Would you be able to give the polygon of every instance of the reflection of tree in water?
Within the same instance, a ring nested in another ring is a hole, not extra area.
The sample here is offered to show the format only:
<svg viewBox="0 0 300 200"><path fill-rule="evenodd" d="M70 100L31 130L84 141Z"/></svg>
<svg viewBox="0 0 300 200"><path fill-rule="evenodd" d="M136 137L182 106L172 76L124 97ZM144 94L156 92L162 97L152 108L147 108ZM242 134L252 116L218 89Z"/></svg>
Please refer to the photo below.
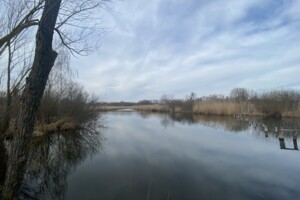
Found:
<svg viewBox="0 0 300 200"><path fill-rule="evenodd" d="M156 113L151 113L143 113L143 117L153 115L158 116L161 120L161 124L165 127L174 126L174 122L178 122L182 124L199 124L216 129L222 128L225 130L233 132L250 131L258 136L262 137L266 137L270 136L278 138L282 129L289 129L298 130L299 134L300 126L300 120L294 118L272 119L266 119L258 117L240 117L224 116L202 115L194 115L190 113L162 113L164 114ZM286 132L284 137L291 139L295 136L295 132Z"/></svg>
<svg viewBox="0 0 300 200"><path fill-rule="evenodd" d="M169 127L175 126L174 125L174 120L172 120L170 116L166 114L164 115L162 115L161 118L161 125L166 128Z"/></svg>
<svg viewBox="0 0 300 200"><path fill-rule="evenodd" d="M274 135L277 137L279 136L280 132L280 130L285 129L300 130L300 121L299 119L291 118L288 118L279 120L272 119L268 119L262 120L260 129L263 129L263 131L267 131L273 135ZM284 134L290 137L291 137L293 133L292 132L288 133L288 132Z"/></svg>
<svg viewBox="0 0 300 200"><path fill-rule="evenodd" d="M241 120L234 117L228 116L208 116L198 115L200 116L196 116L198 123L203 124L201 125L208 126L214 128L222 128L225 130L233 132L239 132L247 130L250 126L250 124L248 120Z"/></svg>
<svg viewBox="0 0 300 200"><path fill-rule="evenodd" d="M150 117L151 116L155 116L159 118L160 118L161 122L160 120L162 126L166 128L172 126L174 126L174 120L171 118L169 113L154 113L141 111L137 111L138 114L144 119L146 119Z"/></svg>
<svg viewBox="0 0 300 200"><path fill-rule="evenodd" d="M87 157L95 155L101 148L101 143L103 140L101 133L102 129L95 124L89 123L82 130L73 132L60 134L60 133L50 135L39 138L32 142L25 176L21 195L22 198L41 199L64 199L65 194L67 187L67 178L70 173L75 170L76 166L83 162Z"/></svg>
<svg viewBox="0 0 300 200"><path fill-rule="evenodd" d="M149 113L149 111L146 115L146 113L142 113L143 118L145 118L145 114L146 116L154 115L160 118L161 120L161 124L165 127L174 126L174 122L178 122L182 124L189 124L187 125L196 124L202 124L202 125L217 129L222 127L226 130L237 132L241 131L246 130L249 128L250 124L246 121L238 120L234 117L222 116L199 115L195 115L190 113L153 113Z"/></svg>
<svg viewBox="0 0 300 200"><path fill-rule="evenodd" d="M193 124L197 122L196 118L195 120L195 115L188 113L172 113L170 116L173 121L175 121L179 122L183 124Z"/></svg>
<svg viewBox="0 0 300 200"><path fill-rule="evenodd" d="M147 112L139 111L141 112L138 112L140 116L144 119L146 119L150 117L151 115L151 113Z"/></svg>

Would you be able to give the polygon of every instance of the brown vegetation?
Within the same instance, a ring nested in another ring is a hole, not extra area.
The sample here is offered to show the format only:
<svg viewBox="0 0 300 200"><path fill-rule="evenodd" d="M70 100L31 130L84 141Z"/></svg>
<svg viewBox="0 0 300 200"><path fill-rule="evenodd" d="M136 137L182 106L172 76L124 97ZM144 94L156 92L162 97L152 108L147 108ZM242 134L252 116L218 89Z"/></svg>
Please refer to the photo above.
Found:
<svg viewBox="0 0 300 200"><path fill-rule="evenodd" d="M195 113L209 115L237 115L241 113L239 105L233 102L225 102L209 101L207 102L196 102L193 108L193 112Z"/></svg>
<svg viewBox="0 0 300 200"><path fill-rule="evenodd" d="M48 124L43 124L35 127L33 134L33 137L44 136L42 135L53 133L64 132L72 130L75 130L78 126L79 125L75 123L74 119L68 118L64 118L66 119L62 119L54 123Z"/></svg>
<svg viewBox="0 0 300 200"><path fill-rule="evenodd" d="M135 110L143 111L156 112L169 112L170 110L166 105L160 104L152 104L150 105L140 105L132 106L131 108Z"/></svg>
<svg viewBox="0 0 300 200"><path fill-rule="evenodd" d="M38 110L36 118L36 123L34 129L33 136L40 136L49 133L68 131L79 127L91 119L95 118L98 114L93 103L97 100L91 98L85 90L78 84L72 81L65 79L61 79L60 82L63 82L64 88L54 87L50 81L49 81L42 99L41 104ZM16 100L11 108L11 120L9 128L3 136L6 138L12 139L14 130L13 121L16 117L17 112L19 105ZM15 95L14 99L18 99L19 97ZM5 102L5 97L1 98ZM1 108L1 102L0 104L0 110Z"/></svg>
<svg viewBox="0 0 300 200"><path fill-rule="evenodd" d="M112 104L101 104L100 107L101 107L100 111L110 111L129 108L139 111L155 112L190 113L206 115L216 115L237 116L241 115L256 116L261 116L274 118L287 117L300 117L300 92L293 90L275 90L257 93L252 91L251 93L247 90L243 88L236 88L231 91L230 96L218 95L213 95L206 97L197 98L195 92L188 95L185 100L176 99L163 95L160 101L142 101L145 103L127 103L127 105L121 105L116 103Z"/></svg>

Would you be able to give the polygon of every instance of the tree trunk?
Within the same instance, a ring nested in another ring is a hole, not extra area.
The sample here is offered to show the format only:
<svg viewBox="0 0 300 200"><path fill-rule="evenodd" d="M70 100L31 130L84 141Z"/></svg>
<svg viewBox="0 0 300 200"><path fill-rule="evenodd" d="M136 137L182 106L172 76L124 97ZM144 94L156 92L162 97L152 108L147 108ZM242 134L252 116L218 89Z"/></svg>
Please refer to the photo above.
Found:
<svg viewBox="0 0 300 200"><path fill-rule="evenodd" d="M14 129L14 134L9 154L6 177L3 190L3 195L5 199L18 199L21 186L26 168L29 146L30 141L31 141L35 118L48 78L50 72L54 64L57 54L52 48L54 30L58 14L60 8L61 0L46 0L38 30L36 36L36 44L34 61L29 75L26 79L25 87L21 97L21 105Z"/></svg>
<svg viewBox="0 0 300 200"><path fill-rule="evenodd" d="M3 142L4 141L0 139L0 200L1 198L1 192L3 184L5 179L6 169L6 159L7 161L5 147Z"/></svg>
<svg viewBox="0 0 300 200"><path fill-rule="evenodd" d="M12 54L10 42L7 43L8 49L8 58L7 75L7 89L6 94L7 92L6 99L6 105L4 114L2 122L0 128L0 136L4 134L9 127L11 112L11 97L10 86L11 70L12 58Z"/></svg>

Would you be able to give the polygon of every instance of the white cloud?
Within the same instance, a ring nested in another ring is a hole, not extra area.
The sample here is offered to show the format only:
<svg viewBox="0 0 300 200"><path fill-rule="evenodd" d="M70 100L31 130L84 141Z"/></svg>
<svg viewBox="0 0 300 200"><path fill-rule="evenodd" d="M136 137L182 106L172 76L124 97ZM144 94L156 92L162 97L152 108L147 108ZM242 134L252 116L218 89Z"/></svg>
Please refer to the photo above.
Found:
<svg viewBox="0 0 300 200"><path fill-rule="evenodd" d="M159 98L163 93L172 94L176 97L183 97L192 90L202 95L206 95L214 93L226 93L234 87L246 87L250 89L259 89L276 87L284 85L300 85L294 73L299 72L300 58L298 54L300 47L300 42L298 38L300 31L297 9L300 5L300 0L276 2L269 0L253 0L225 1L221 0L207 1L159 0L151 1L130 0L114 3L116 12L106 16L107 22L114 30L105 37L101 48L98 54L73 62L77 68L80 75L80 80L91 92L105 94L107 101L151 99Z"/></svg>

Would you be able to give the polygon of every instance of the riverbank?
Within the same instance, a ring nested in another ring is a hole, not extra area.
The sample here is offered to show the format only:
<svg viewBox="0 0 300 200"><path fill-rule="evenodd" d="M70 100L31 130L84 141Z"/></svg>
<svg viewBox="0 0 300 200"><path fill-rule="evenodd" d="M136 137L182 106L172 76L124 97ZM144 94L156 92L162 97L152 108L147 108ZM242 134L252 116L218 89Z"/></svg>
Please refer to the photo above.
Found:
<svg viewBox="0 0 300 200"><path fill-rule="evenodd" d="M190 110L187 109L183 106L174 106L172 107L166 104L137 105L131 106L100 106L96 107L96 110L101 112L116 111L126 109L131 109L137 111L149 112L170 113L190 113L200 115L206 115L229 116L244 116L263 117L276 118L287 117L300 118L300 112L299 110L280 112L275 109L271 111L265 113L261 112L257 109L256 109L254 105L250 103L239 104L232 102L195 102Z"/></svg>
<svg viewBox="0 0 300 200"><path fill-rule="evenodd" d="M38 125L34 128L33 135L33 137L37 137L42 136L48 134L54 133L71 131L76 129L80 127L80 124L76 123L74 119L70 118L66 118L59 120L56 122L48 124L44 124Z"/></svg>
<svg viewBox="0 0 300 200"><path fill-rule="evenodd" d="M69 117L64 118L60 119L55 122L49 123L42 122L37 122L34 128L33 132L32 137L40 137L49 134L55 133L59 133L68 132L80 129L83 125L84 127L85 122L93 119L97 115L94 115L94 116L87 119L84 120L86 121L78 121L78 119L76 119ZM10 140L13 136L13 130L9 129L6 133L5 132L4 139Z"/></svg>
<svg viewBox="0 0 300 200"><path fill-rule="evenodd" d="M123 109L133 109L138 111L157 112L185 113L189 113L207 115L238 116L260 116L273 118L290 117L300 117L300 91L296 90L284 89L265 91L261 92L261 91L256 92L252 90L248 90L243 88L233 88L229 96L215 94L208 96L199 97L194 93L187 95L185 99L175 99L171 96L163 95L160 100L142 100L138 102L106 102L98 103L97 108L98 111L111 111Z"/></svg>

